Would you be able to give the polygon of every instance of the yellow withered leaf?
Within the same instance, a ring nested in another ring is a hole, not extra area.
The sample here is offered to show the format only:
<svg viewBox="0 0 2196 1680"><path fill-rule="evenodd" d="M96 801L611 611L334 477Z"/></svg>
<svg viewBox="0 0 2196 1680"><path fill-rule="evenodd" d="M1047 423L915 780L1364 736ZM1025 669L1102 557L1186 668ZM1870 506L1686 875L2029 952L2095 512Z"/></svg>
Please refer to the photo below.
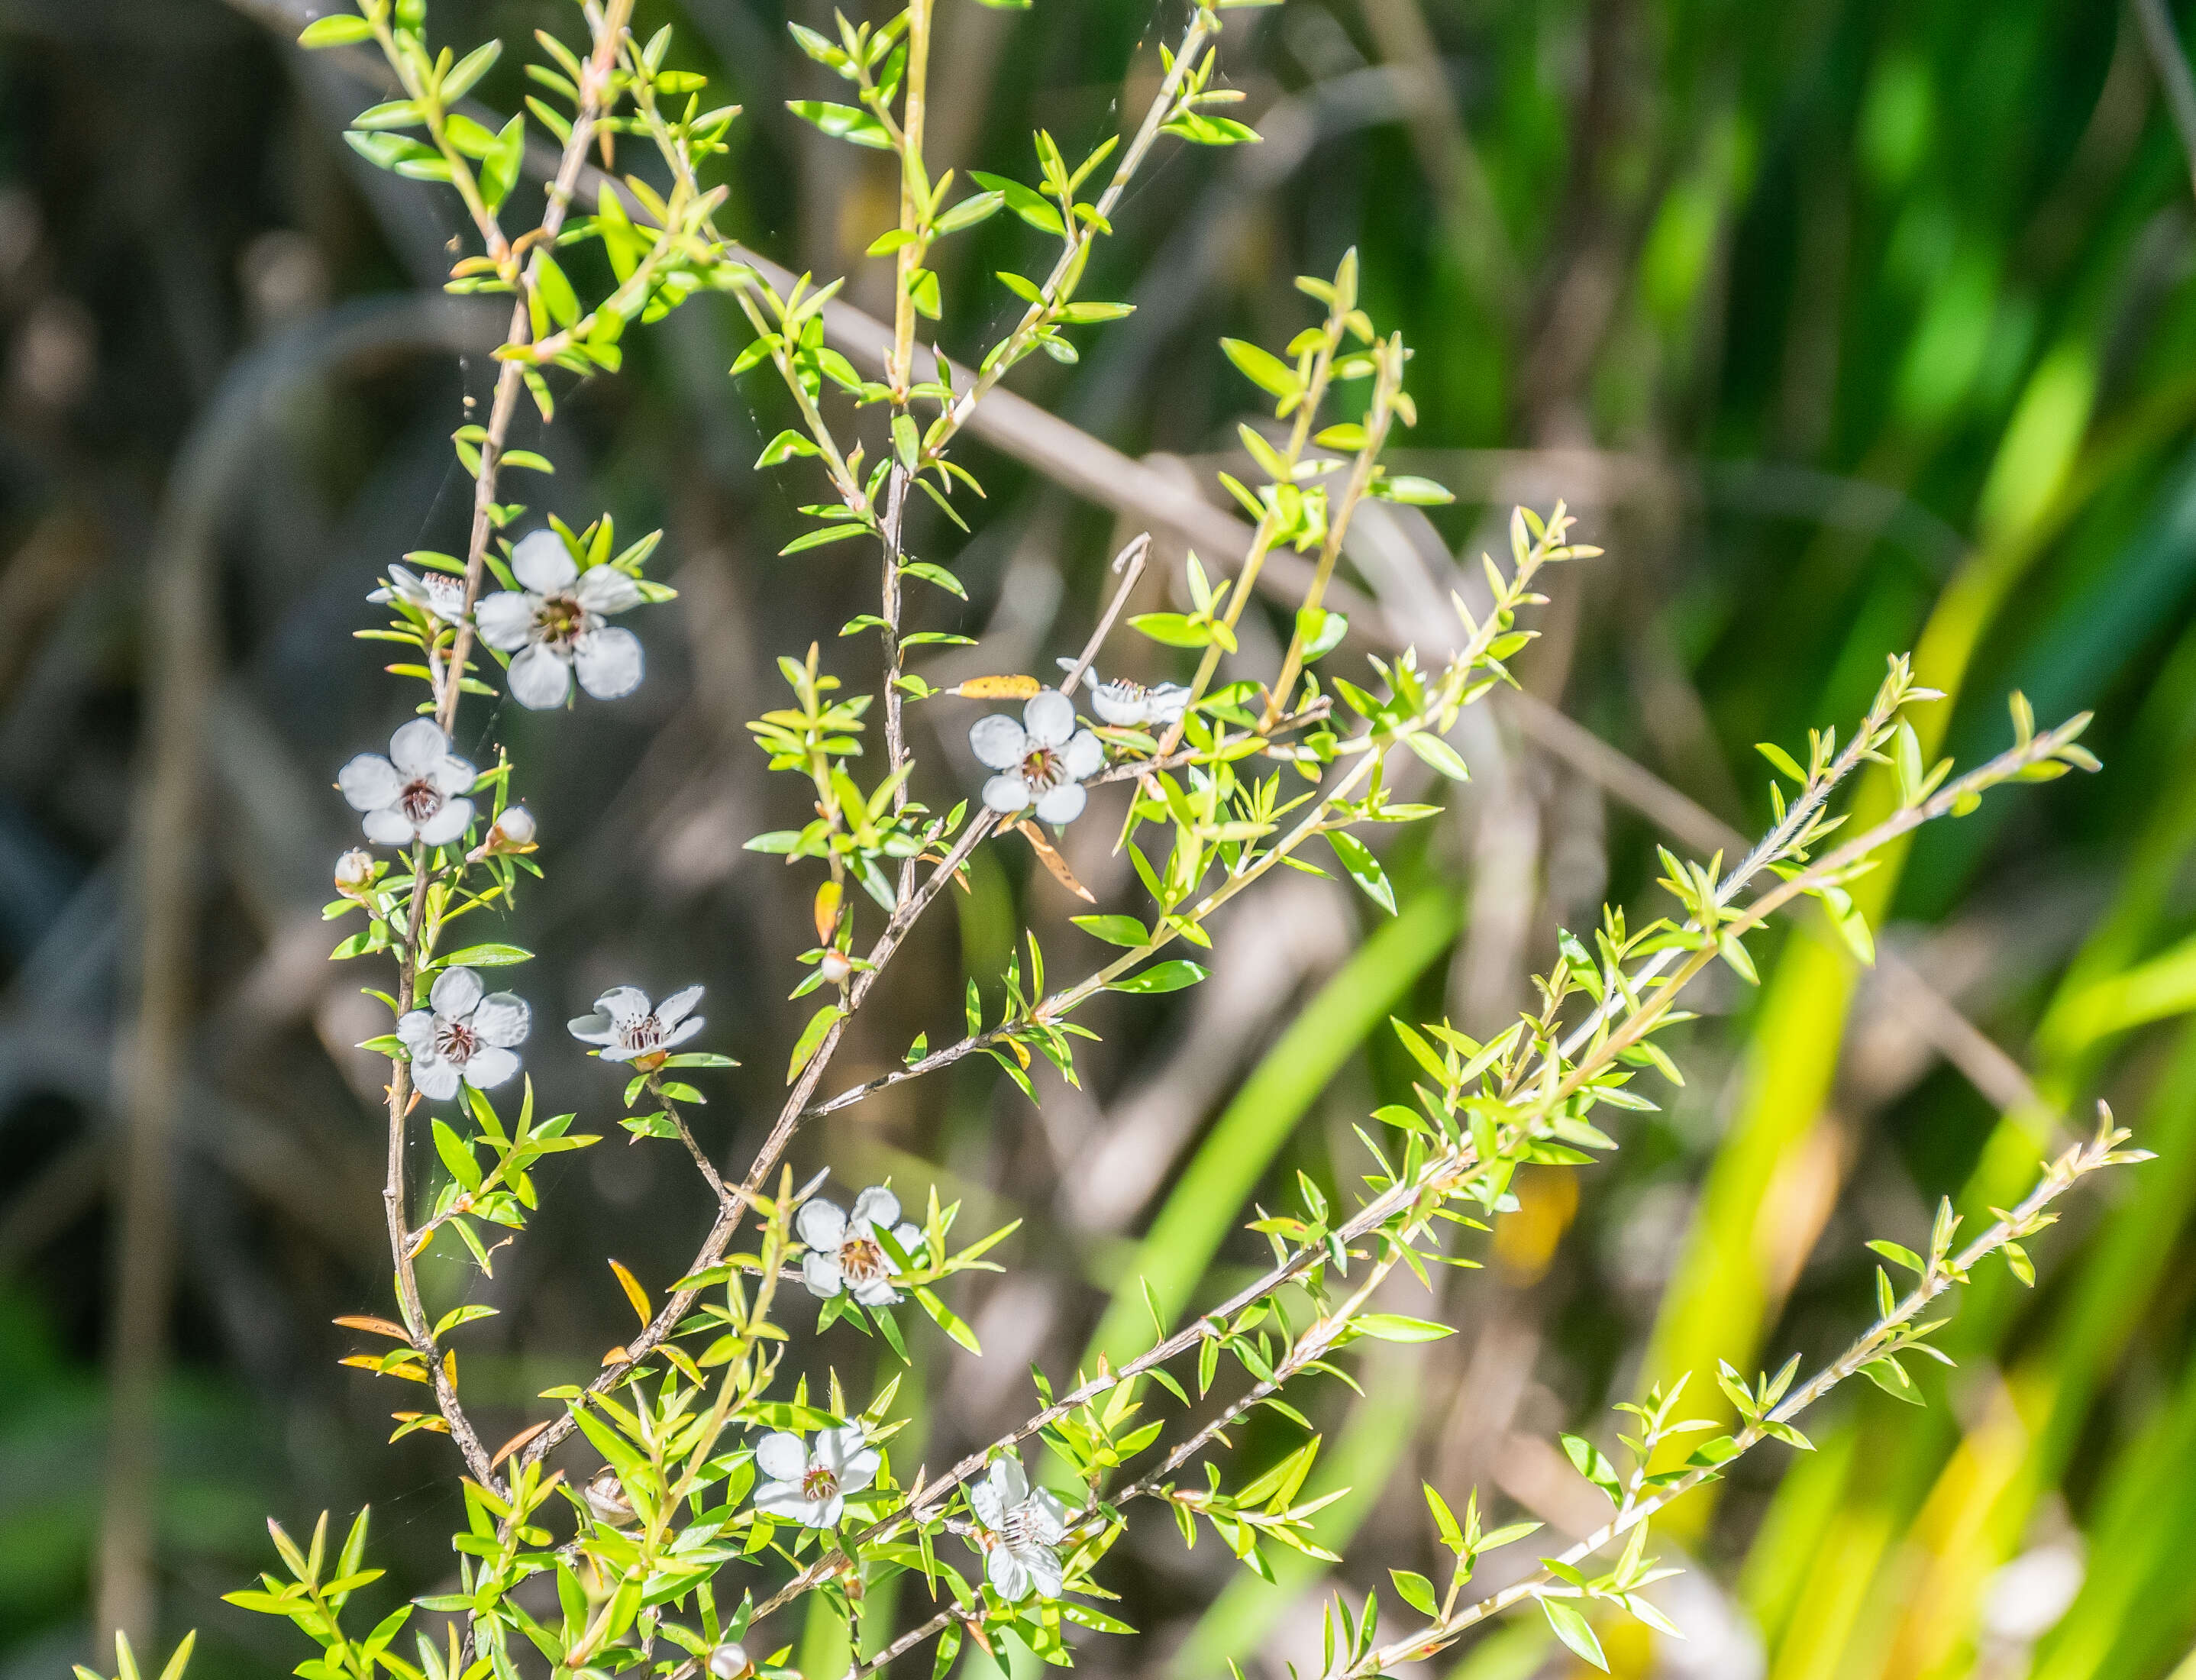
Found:
<svg viewBox="0 0 2196 1680"><path fill-rule="evenodd" d="M648 1296L630 1271L613 1257L609 1262L638 1316L644 1329L650 1323L653 1315Z"/></svg>
<svg viewBox="0 0 2196 1680"><path fill-rule="evenodd" d="M1035 678L1025 675L993 675L969 678L951 691L962 697L985 699L1029 699L1040 692L1043 686Z"/></svg>

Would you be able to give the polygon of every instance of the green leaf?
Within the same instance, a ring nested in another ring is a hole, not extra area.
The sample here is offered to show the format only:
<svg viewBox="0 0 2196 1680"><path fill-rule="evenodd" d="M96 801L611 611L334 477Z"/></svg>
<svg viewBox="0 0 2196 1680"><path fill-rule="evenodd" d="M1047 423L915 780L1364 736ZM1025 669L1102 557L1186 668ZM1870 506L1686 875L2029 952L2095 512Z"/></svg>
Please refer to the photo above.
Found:
<svg viewBox="0 0 2196 1680"><path fill-rule="evenodd" d="M1803 785L1807 782L1806 774L1784 749L1772 742L1755 742L1755 749L1777 770L1797 783Z"/></svg>
<svg viewBox="0 0 2196 1680"><path fill-rule="evenodd" d="M1438 736L1422 730L1404 736L1405 744L1423 760L1442 775L1460 782L1470 781L1469 767L1452 747Z"/></svg>
<svg viewBox="0 0 2196 1680"><path fill-rule="evenodd" d="M1378 861L1361 840L1344 830L1328 830L1326 837L1345 871L1369 898L1391 915L1396 911L1393 888Z"/></svg>
<svg viewBox="0 0 2196 1680"><path fill-rule="evenodd" d="M1413 1608L1430 1618L1436 1614L1437 1600L1431 1583L1425 1576L1409 1571L1391 1569L1390 1573L1399 1595Z"/></svg>
<svg viewBox="0 0 2196 1680"><path fill-rule="evenodd" d="M818 127L824 134L873 149L891 150L893 144L889 132L875 115L858 107L818 101L788 101L787 108L797 116Z"/></svg>
<svg viewBox="0 0 2196 1680"><path fill-rule="evenodd" d="M1303 388L1295 369L1254 343L1225 337L1219 340L1221 349L1234 366L1249 380L1277 398L1292 398L1300 394Z"/></svg>
<svg viewBox="0 0 2196 1680"><path fill-rule="evenodd" d="M490 943L466 948L439 959L440 966L444 968L461 967L474 967L511 966L532 960L533 953L513 944Z"/></svg>
<svg viewBox="0 0 2196 1680"><path fill-rule="evenodd" d="M754 464L757 469L775 466L795 456L814 456L820 453L819 447L803 432L789 429L780 431L766 447Z"/></svg>
<svg viewBox="0 0 2196 1680"><path fill-rule="evenodd" d="M372 28L364 17L347 14L332 14L320 18L307 26L298 37L298 44L309 49L321 49L365 42L373 39Z"/></svg>
<svg viewBox="0 0 2196 1680"><path fill-rule="evenodd" d="M1136 918L1123 915L1078 915L1071 919L1072 924L1103 941L1122 947L1135 948L1150 943L1151 935L1141 922Z"/></svg>
<svg viewBox="0 0 2196 1680"><path fill-rule="evenodd" d="M1422 1342L1444 1338L1454 1333L1452 1326L1393 1313L1362 1313L1351 1321L1352 1326L1360 1333L1378 1340L1398 1342Z"/></svg>
<svg viewBox="0 0 2196 1680"><path fill-rule="evenodd" d="M971 170L971 178L988 191L999 193L1007 207L1031 226L1055 237L1064 236L1065 228L1057 208L1038 192L1012 178Z"/></svg>
<svg viewBox="0 0 2196 1680"><path fill-rule="evenodd" d="M829 1004L820 1008L811 1019L792 1052L786 1079L789 1084L794 1082L815 1054L829 1031L845 1012L837 1004Z"/></svg>
<svg viewBox="0 0 2196 1680"><path fill-rule="evenodd" d="M1208 970L1193 962L1178 960L1159 964L1125 979L1110 983L1107 989L1130 994L1156 994L1173 991L1198 983L1206 977Z"/></svg>
<svg viewBox="0 0 2196 1680"><path fill-rule="evenodd" d="M1583 1614L1568 1601L1544 1596L1540 1601L1549 1624L1559 1640L1581 1660L1605 1673L1609 1666L1594 1633Z"/></svg>
<svg viewBox="0 0 2196 1680"><path fill-rule="evenodd" d="M547 252L537 247L529 263L529 273L535 294L557 326L566 329L575 325L579 318L580 306L576 294L561 268Z"/></svg>
<svg viewBox="0 0 2196 1680"><path fill-rule="evenodd" d="M443 79L439 92L445 107L463 97L499 60L502 50L501 40L490 40L471 52L457 62Z"/></svg>
<svg viewBox="0 0 2196 1680"><path fill-rule="evenodd" d="M1297 614L1297 629L1304 644L1303 657L1306 664L1314 662L1341 644L1348 631L1348 619L1342 614L1315 608L1305 608Z"/></svg>
<svg viewBox="0 0 2196 1680"><path fill-rule="evenodd" d="M1128 621L1131 627L1147 637L1165 645L1186 648L1200 648L1209 645L1214 638L1211 624L1195 621L1182 614L1169 612L1156 612L1132 615Z"/></svg>

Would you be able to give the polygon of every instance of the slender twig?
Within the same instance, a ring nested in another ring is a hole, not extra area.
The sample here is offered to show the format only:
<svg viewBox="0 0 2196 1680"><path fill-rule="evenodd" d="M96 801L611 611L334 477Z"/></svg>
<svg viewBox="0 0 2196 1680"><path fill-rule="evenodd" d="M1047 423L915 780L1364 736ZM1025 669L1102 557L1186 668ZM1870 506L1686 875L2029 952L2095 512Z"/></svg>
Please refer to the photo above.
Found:
<svg viewBox="0 0 2196 1680"><path fill-rule="evenodd" d="M1268 1271L1139 1356L1087 1379L997 1440L965 1457L898 1510L842 1541L757 1608L754 1619L760 1620L844 1568L847 1556L943 1501L951 1490L985 1469L993 1454L1026 1440L1087 1403L1190 1350L1244 1309L1332 1260L1330 1248L1322 1242L1294 1249ZM1723 924L1726 931L1741 935L1807 891L1833 883L1854 865L1923 823L1948 813L1962 797L2054 757L2088 721L2080 718L2008 749L1927 800L1900 811L1821 861L1800 869ZM1523 1128L1560 1109L1581 1088L1604 1071L1673 1005L1676 996L1719 953L1713 945L1694 955L1643 999L1618 1031L1598 1035L1565 1078L1541 1083L1529 1097L1511 1105L1508 1123ZM1468 1140L1431 1157L1415 1175L1396 1181L1335 1230L1334 1236L1344 1247L1366 1237L1423 1198L1447 1195L1482 1164Z"/></svg>
<svg viewBox="0 0 2196 1680"><path fill-rule="evenodd" d="M1929 1267L1916 1287L1868 1328L1847 1349L1765 1414L1761 1423L1749 1424L1732 1438L1733 1451L1716 1466L1699 1466L1649 1495L1631 1498L1610 1521L1560 1554L1557 1562L1573 1567L1650 1518L1702 1483L1725 1474L1724 1464L1773 1435L1765 1424L1787 1424L1841 1383L1887 1351L1927 1305L1965 1278L1979 1262L2026 1233L2049 1206L2083 1176L2117 1160L2112 1135L2102 1129L2091 1142L2072 1148L2049 1166L2043 1179L2021 1203L1946 1262ZM1338 1673L1333 1680L1359 1680L1434 1654L1471 1627L1528 1598L1539 1597L1560 1579L1553 1569L1544 1567L1497 1593L1372 1652Z"/></svg>

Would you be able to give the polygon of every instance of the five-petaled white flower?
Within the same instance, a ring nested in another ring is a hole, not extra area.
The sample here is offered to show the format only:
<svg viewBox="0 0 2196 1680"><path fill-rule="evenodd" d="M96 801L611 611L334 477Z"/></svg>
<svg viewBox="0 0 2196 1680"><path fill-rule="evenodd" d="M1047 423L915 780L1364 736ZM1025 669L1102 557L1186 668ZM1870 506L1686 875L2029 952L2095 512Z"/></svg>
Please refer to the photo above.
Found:
<svg viewBox="0 0 2196 1680"><path fill-rule="evenodd" d="M461 1082L485 1089L506 1081L519 1070L519 1059L512 1048L524 1041L530 1028L530 1007L511 992L486 993L477 973L466 967L452 967L437 977L429 994L429 1007L408 1012L397 1023L397 1033L410 1054L413 1084L430 1099L443 1100L457 1095Z"/></svg>
<svg viewBox="0 0 2196 1680"><path fill-rule="evenodd" d="M465 586L463 579L440 572L416 573L403 566L392 564L389 569L389 583L369 592L368 602L387 603L399 599L418 606L433 616L454 626L464 621Z"/></svg>
<svg viewBox="0 0 2196 1680"><path fill-rule="evenodd" d="M1170 725L1181 719L1190 694L1187 686L1169 682L1149 686L1127 678L1102 679L1094 671L1089 673L1089 688L1091 711L1105 724L1119 727L1139 727L1149 725ZM1076 662L1064 658L1060 662L1063 668L1072 670Z"/></svg>
<svg viewBox="0 0 2196 1680"><path fill-rule="evenodd" d="M1072 822L1084 810L1087 796L1080 783L1103 766L1104 749L1095 733L1078 728L1073 701L1055 690L1046 690L1027 701L1020 724L1006 713L994 713L978 720L969 731L972 750L981 763L998 772L985 782L982 796L985 805L1003 815L1013 815L1033 805L1038 819L1060 826Z"/></svg>
<svg viewBox="0 0 2196 1680"><path fill-rule="evenodd" d="M594 1013L570 1019L568 1029L575 1039L601 1047L596 1053L606 1061L633 1061L666 1052L691 1038L702 1028L704 1019L690 1013L702 996L703 987L696 984L676 993L652 1009L647 995L632 985L616 987L597 998Z"/></svg>
<svg viewBox="0 0 2196 1680"><path fill-rule="evenodd" d="M338 786L349 804L362 814L366 838L380 844L405 845L417 840L436 846L456 840L470 826L475 808L468 795L477 776L473 765L453 754L449 737L434 721L421 717L402 725L392 737L389 757L363 753L353 758L339 773Z"/></svg>
<svg viewBox="0 0 2196 1680"><path fill-rule="evenodd" d="M823 1430L806 1444L795 1434L781 1431L765 1435L757 1444L754 1456L759 1472L766 1478L754 1491L754 1508L769 1515L816 1528L835 1527L843 1513L847 1496L870 1487L880 1466L881 1454L865 1445L864 1432L858 1423Z"/></svg>
<svg viewBox="0 0 2196 1680"><path fill-rule="evenodd" d="M509 668L511 692L523 707L547 710L565 702L575 667L581 687L597 699L617 699L632 692L642 680L642 645L630 631L604 624L604 617L641 603L643 594L634 578L604 564L581 570L562 539L552 530L529 533L514 548L510 564L522 590L500 592L479 601L474 616L481 638L493 648L515 654Z"/></svg>
<svg viewBox="0 0 2196 1680"><path fill-rule="evenodd" d="M814 1296L828 1299L847 1290L864 1307L881 1307L900 1300L890 1280L899 1268L876 1238L880 1229L890 1228L903 1253L912 1256L922 1238L914 1225L899 1221L901 1208L896 1195L887 1187L874 1186L858 1193L850 1215L832 1203L815 1198L803 1204L795 1220L801 1239L809 1248L802 1261L803 1283Z"/></svg>
<svg viewBox="0 0 2196 1680"><path fill-rule="evenodd" d="M1063 1568L1055 1549L1066 1539L1068 1512L1061 1501L1047 1489L1032 1487L1020 1464L1003 1457L991 1464L986 1480L972 1487L968 1497L982 1526L987 1579L1003 1598L1012 1602L1024 1598L1033 1588L1042 1598L1057 1598L1062 1588Z"/></svg>

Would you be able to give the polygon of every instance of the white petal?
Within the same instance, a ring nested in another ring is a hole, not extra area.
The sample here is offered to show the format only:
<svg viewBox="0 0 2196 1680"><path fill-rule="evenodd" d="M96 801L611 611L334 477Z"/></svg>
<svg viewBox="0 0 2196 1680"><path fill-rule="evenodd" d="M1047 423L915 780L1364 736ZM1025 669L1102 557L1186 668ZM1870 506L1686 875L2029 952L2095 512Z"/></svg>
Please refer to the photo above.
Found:
<svg viewBox="0 0 2196 1680"><path fill-rule="evenodd" d="M446 1019L458 1019L468 1016L480 1002L485 989L476 971L459 966L446 970L436 979L430 993L430 1002L435 1013Z"/></svg>
<svg viewBox="0 0 2196 1680"><path fill-rule="evenodd" d="M991 1583L1002 1597L1010 1602L1018 1601L1028 1593L1030 1584L1028 1573L1018 1559L1002 1544L991 1549L986 1556L985 1572Z"/></svg>
<svg viewBox="0 0 2196 1680"><path fill-rule="evenodd" d="M991 1477L971 1486L968 1495L971 1506L984 1527L996 1530L1003 1525L1006 1514L1006 1503L999 1488L995 1463Z"/></svg>
<svg viewBox="0 0 2196 1680"><path fill-rule="evenodd" d="M530 533L516 545L510 560L513 574L526 588L539 594L552 594L566 588L578 577L578 567L561 537L554 530L542 529Z"/></svg>
<svg viewBox="0 0 2196 1680"><path fill-rule="evenodd" d="M993 713L980 719L970 728L970 747L980 762L994 770L1007 770L1019 764L1028 752L1027 738L1021 725L1006 713Z"/></svg>
<svg viewBox="0 0 2196 1680"><path fill-rule="evenodd" d="M1087 793L1080 784L1070 782L1051 789L1037 801L1036 814L1039 820L1057 825L1066 825L1080 815L1087 802Z"/></svg>
<svg viewBox="0 0 2196 1680"><path fill-rule="evenodd" d="M789 1432L779 1431L766 1435L755 1444L754 1459L759 1473L775 1481L798 1483L807 1467L807 1452L800 1437Z"/></svg>
<svg viewBox="0 0 2196 1680"><path fill-rule="evenodd" d="M522 592L500 592L485 597L477 603L474 615L476 626L482 639L493 648L507 653L525 646L533 638L536 620L534 599Z"/></svg>
<svg viewBox="0 0 2196 1680"><path fill-rule="evenodd" d="M661 1050L672 1048L694 1037L705 1025L705 1018L691 1015L663 1036L658 1047Z"/></svg>
<svg viewBox="0 0 2196 1680"><path fill-rule="evenodd" d="M575 596L581 607L590 612L604 615L618 614L640 603L643 598L639 584L628 574L604 563L589 569L581 574Z"/></svg>
<svg viewBox="0 0 2196 1680"><path fill-rule="evenodd" d="M413 1081L422 1094L433 1100L447 1100L457 1094L460 1082L459 1073L453 1065L437 1057L431 1056L426 1059L415 1059L413 1065Z"/></svg>
<svg viewBox="0 0 2196 1680"><path fill-rule="evenodd" d="M1059 1560L1048 1546L1029 1545L1017 1550L1016 1559L1029 1573L1032 1584L1040 1596L1049 1599L1059 1597L1063 1585L1063 1572Z"/></svg>
<svg viewBox="0 0 2196 1680"><path fill-rule="evenodd" d="M912 1259L923 1247L922 1233L910 1223L903 1222L896 1227L893 1234L903 1251Z"/></svg>
<svg viewBox="0 0 2196 1680"><path fill-rule="evenodd" d="M473 804L469 799L456 799L449 801L438 811L419 827L418 836L430 846L444 845L454 840L465 833L473 819Z"/></svg>
<svg viewBox="0 0 2196 1680"><path fill-rule="evenodd" d="M427 781L446 797L455 798L470 794L478 778L477 772L471 763L454 755L446 755L436 762L427 771Z"/></svg>
<svg viewBox="0 0 2196 1680"><path fill-rule="evenodd" d="M413 839L416 832L411 822L400 812L391 808L367 811L361 823L365 837L377 844L396 846L408 845Z"/></svg>
<svg viewBox="0 0 2196 1680"><path fill-rule="evenodd" d="M1124 683L1095 684L1089 690L1090 707L1103 722L1116 726L1132 726L1144 721L1147 709L1145 697L1130 684Z"/></svg>
<svg viewBox="0 0 2196 1680"><path fill-rule="evenodd" d="M627 985L614 988L599 996L596 1001L596 1009L607 1015L617 1027L623 1028L640 1020L651 1013L649 997L638 988Z"/></svg>
<svg viewBox="0 0 2196 1680"><path fill-rule="evenodd" d="M348 762L339 773L338 784L347 802L355 810L364 812L385 808L396 800L404 782L389 759L379 754L361 753Z"/></svg>
<svg viewBox="0 0 2196 1680"><path fill-rule="evenodd" d="M659 1024L667 1030L684 1020L703 995L704 986L696 984L684 989L666 998L655 1010Z"/></svg>
<svg viewBox="0 0 2196 1680"><path fill-rule="evenodd" d="M642 644L631 631L614 626L586 632L576 639L574 651L580 683L587 693L598 700L615 700L631 694L641 684L644 666Z"/></svg>
<svg viewBox="0 0 2196 1680"><path fill-rule="evenodd" d="M805 1497L797 1483L774 1482L763 1485L754 1496L753 1504L755 1509L774 1517L810 1527L816 1526L816 1519L823 1507Z"/></svg>
<svg viewBox="0 0 2196 1680"><path fill-rule="evenodd" d="M810 1443L811 1461L836 1473L863 1449L864 1434L858 1425L848 1424L828 1429L819 1432Z"/></svg>
<svg viewBox="0 0 2196 1680"><path fill-rule="evenodd" d="M619 1044L604 1047L598 1054L601 1059L616 1062L632 1061L644 1053L636 1048Z"/></svg>
<svg viewBox="0 0 2196 1680"><path fill-rule="evenodd" d="M1003 815L1010 815L1026 809L1031 802L1027 784L1020 775L1003 774L988 778L982 791L983 802L989 808Z"/></svg>
<svg viewBox="0 0 2196 1680"><path fill-rule="evenodd" d="M1056 747L1067 740L1076 729L1074 702L1056 690L1046 690L1030 700L1023 710L1024 728L1031 742L1041 747Z"/></svg>
<svg viewBox="0 0 2196 1680"><path fill-rule="evenodd" d="M570 669L563 653L544 644L534 644L515 655L507 672L511 696L528 709L552 709L562 705L569 696L571 684Z"/></svg>
<svg viewBox="0 0 2196 1680"><path fill-rule="evenodd" d="M489 1088L504 1082L517 1074L520 1065L519 1058L510 1049L492 1046L486 1046L476 1050L465 1064L464 1072L466 1082L477 1088Z"/></svg>
<svg viewBox="0 0 2196 1680"><path fill-rule="evenodd" d="M450 752L450 740L445 732L431 719L417 718L401 726L392 736L390 757L398 772L407 780L422 776Z"/></svg>
<svg viewBox="0 0 2196 1680"><path fill-rule="evenodd" d="M486 1044L500 1048L512 1048L525 1041L530 1031L530 1007L513 993L500 991L484 996L474 1012L471 1024Z"/></svg>
<svg viewBox="0 0 2196 1680"><path fill-rule="evenodd" d="M1087 730L1080 730L1068 741L1060 756L1067 776L1078 782L1089 777L1104 767L1105 748L1095 735Z"/></svg>
<svg viewBox="0 0 2196 1680"><path fill-rule="evenodd" d="M796 1216L796 1227L801 1240L812 1248L835 1250L843 1240L847 1227L845 1213L833 1203L818 1199L812 1199L800 1206Z"/></svg>
<svg viewBox="0 0 2196 1680"><path fill-rule="evenodd" d="M1151 690L1147 698L1147 715L1153 723L1170 725L1182 718L1189 696L1189 690L1184 685L1175 684L1161 684Z"/></svg>
<svg viewBox="0 0 2196 1680"><path fill-rule="evenodd" d="M1010 1458L1000 1458L993 1462L989 1469L989 1482L997 1491L1003 1510L1010 1510L1020 1506L1028 1498L1029 1488L1026 1472L1019 1463Z"/></svg>
<svg viewBox="0 0 2196 1680"><path fill-rule="evenodd" d="M844 1287L843 1270L834 1252L828 1250L812 1250L802 1257L802 1274L804 1285L813 1296L827 1299L841 1293Z"/></svg>
<svg viewBox="0 0 2196 1680"><path fill-rule="evenodd" d="M863 1448L847 1459L838 1473L840 1490L845 1493L860 1492L872 1485L881 1464L881 1454L874 1448Z"/></svg>
<svg viewBox="0 0 2196 1680"><path fill-rule="evenodd" d="M434 1040L434 1016L430 1009L415 1009L402 1015L396 1025L396 1035L416 1059L427 1054Z"/></svg>
<svg viewBox="0 0 2196 1680"><path fill-rule="evenodd" d="M854 1298L863 1305L874 1308L894 1304L902 1298L890 1283L881 1279L873 1279L857 1286L853 1291Z"/></svg>
<svg viewBox="0 0 2196 1680"><path fill-rule="evenodd" d="M843 1515L846 1502L842 1496L835 1494L828 1499L812 1507L811 1514L802 1519L805 1526L818 1528L835 1528Z"/></svg>
<svg viewBox="0 0 2196 1680"><path fill-rule="evenodd" d="M615 1043L617 1036L615 1024L607 1014L593 1013L568 1020L568 1031L576 1039L583 1042L605 1045Z"/></svg>
<svg viewBox="0 0 2196 1680"><path fill-rule="evenodd" d="M1049 1489L1038 1488L1032 1491L1028 1504L1032 1533L1037 1539L1047 1546L1057 1545L1066 1539L1066 1520L1071 1514L1062 1501Z"/></svg>
<svg viewBox="0 0 2196 1680"><path fill-rule="evenodd" d="M866 1188L857 1196L850 1217L851 1222L875 1228L891 1226L899 1221L901 1209L898 1197L887 1187L880 1186Z"/></svg>

